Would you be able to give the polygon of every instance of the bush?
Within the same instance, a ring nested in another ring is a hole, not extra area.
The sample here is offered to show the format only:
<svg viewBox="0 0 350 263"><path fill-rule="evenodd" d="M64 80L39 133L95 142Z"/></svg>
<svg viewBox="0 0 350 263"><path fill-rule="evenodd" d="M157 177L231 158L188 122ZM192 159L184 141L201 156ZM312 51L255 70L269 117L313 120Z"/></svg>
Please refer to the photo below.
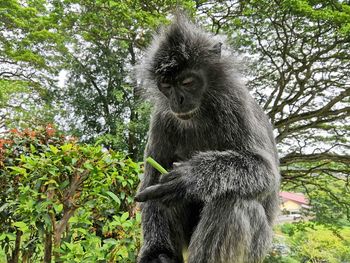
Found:
<svg viewBox="0 0 350 263"><path fill-rule="evenodd" d="M309 263L313 262L324 263L345 263L350 262L350 227L328 229L326 226L317 224L313 222L300 222L298 223L278 225L275 230L276 235L275 236L272 249L264 262L267 263L293 263L302 262Z"/></svg>
<svg viewBox="0 0 350 263"><path fill-rule="evenodd" d="M294 233L295 233L297 229L295 225L290 223L286 223L282 225L281 226L280 228L282 233L287 235L290 236L294 235Z"/></svg>
<svg viewBox="0 0 350 263"><path fill-rule="evenodd" d="M296 263L300 262L296 260L291 257L290 256L290 249L288 245L286 243L286 237L280 234L274 236L273 244L271 250L267 256L264 261L264 263ZM284 234L283 229L287 229L289 230L294 225L290 224L285 224L281 226L276 226L275 233L279 233L279 228Z"/></svg>
<svg viewBox="0 0 350 263"><path fill-rule="evenodd" d="M265 257L264 263L300 263L300 262L288 256L274 255L269 254L266 258Z"/></svg>
<svg viewBox="0 0 350 263"><path fill-rule="evenodd" d="M47 262L52 259L67 262L135 262L135 257L140 245L140 215L134 205L133 197L139 180L140 166L120 153L104 149L100 146L80 145L74 140L69 140L55 131L51 125L36 131L24 131L12 130L7 137L0 140L0 244L7 257L8 261L18 262L20 255L22 261Z"/></svg>
<svg viewBox="0 0 350 263"><path fill-rule="evenodd" d="M305 231L300 231L294 234L290 239L291 248L292 252L295 256L300 262L320 262L335 263L350 262L350 236L344 235L342 234L347 232L343 230L338 233L324 227L315 225L313 228L306 228Z"/></svg>

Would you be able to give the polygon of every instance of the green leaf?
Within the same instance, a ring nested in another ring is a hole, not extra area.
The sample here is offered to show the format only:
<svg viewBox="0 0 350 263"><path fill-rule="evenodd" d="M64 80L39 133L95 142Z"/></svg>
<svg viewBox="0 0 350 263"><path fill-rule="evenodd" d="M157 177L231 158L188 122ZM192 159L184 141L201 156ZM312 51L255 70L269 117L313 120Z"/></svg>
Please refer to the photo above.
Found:
<svg viewBox="0 0 350 263"><path fill-rule="evenodd" d="M0 208L0 212L4 211L10 204L8 203L4 203Z"/></svg>
<svg viewBox="0 0 350 263"><path fill-rule="evenodd" d="M44 183L44 185L52 184L56 186L58 186L58 184L56 180L52 179L50 179L50 180Z"/></svg>
<svg viewBox="0 0 350 263"><path fill-rule="evenodd" d="M118 243L115 239L111 238L103 240L104 243L114 245L118 244Z"/></svg>
<svg viewBox="0 0 350 263"><path fill-rule="evenodd" d="M119 205L121 204L121 200L117 197L119 196L116 196L113 192L109 191L108 191L105 193L109 196Z"/></svg>
<svg viewBox="0 0 350 263"><path fill-rule="evenodd" d="M126 246L122 246L118 249L117 254L121 256L121 257L126 259L128 256L128 250Z"/></svg>
<svg viewBox="0 0 350 263"><path fill-rule="evenodd" d="M92 170L94 170L94 167L90 164L92 163L86 162L84 164L84 168L85 168L91 171Z"/></svg>
<svg viewBox="0 0 350 263"><path fill-rule="evenodd" d="M44 215L43 213L43 219L45 223L47 226L51 226L52 222L51 223L51 219L49 215L50 214L45 213Z"/></svg>
<svg viewBox="0 0 350 263"><path fill-rule="evenodd" d="M36 149L34 145L32 144L30 144L31 153L35 153L36 151Z"/></svg>
<svg viewBox="0 0 350 263"><path fill-rule="evenodd" d="M141 213L136 213L136 220L137 222L141 222Z"/></svg>
<svg viewBox="0 0 350 263"><path fill-rule="evenodd" d="M25 175L26 173L26 169L19 167L8 167L14 171L19 172L17 173Z"/></svg>
<svg viewBox="0 0 350 263"><path fill-rule="evenodd" d="M127 180L132 187L134 185L134 181L131 179L127 179Z"/></svg>
<svg viewBox="0 0 350 263"><path fill-rule="evenodd" d="M4 240L7 236L5 233L2 233L0 236L0 241Z"/></svg>
<svg viewBox="0 0 350 263"><path fill-rule="evenodd" d="M122 221L120 222L124 222L128 219L129 215L129 212L124 212L126 213L123 213L120 220Z"/></svg>
<svg viewBox="0 0 350 263"><path fill-rule="evenodd" d="M64 243L70 251L74 249L73 248L74 245L70 243L66 242L64 242Z"/></svg>
<svg viewBox="0 0 350 263"><path fill-rule="evenodd" d="M71 150L73 146L72 144L65 144L61 146L61 148L63 152L66 152Z"/></svg>
<svg viewBox="0 0 350 263"><path fill-rule="evenodd" d="M49 145L51 152L52 152L56 155L59 151L60 150L56 147L52 145Z"/></svg>
<svg viewBox="0 0 350 263"><path fill-rule="evenodd" d="M67 187L69 184L70 183L68 179L64 181L59 185L59 187L61 190Z"/></svg>
<svg viewBox="0 0 350 263"><path fill-rule="evenodd" d="M23 232L25 232L29 229L25 223L21 221L13 223L13 227L14 226L18 228Z"/></svg>
<svg viewBox="0 0 350 263"><path fill-rule="evenodd" d="M54 208L55 211L58 215L61 211L62 213L63 208L63 204L60 204L56 205L55 203Z"/></svg>

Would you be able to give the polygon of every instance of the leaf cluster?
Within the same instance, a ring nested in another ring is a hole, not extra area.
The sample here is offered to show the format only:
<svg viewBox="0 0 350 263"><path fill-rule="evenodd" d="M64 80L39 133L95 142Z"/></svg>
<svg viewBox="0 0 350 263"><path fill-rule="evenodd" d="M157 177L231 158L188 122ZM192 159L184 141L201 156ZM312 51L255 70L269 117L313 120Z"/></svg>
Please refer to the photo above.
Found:
<svg viewBox="0 0 350 263"><path fill-rule="evenodd" d="M139 246L140 216L134 204L133 199L139 179L140 166L118 152L104 149L100 146L88 145L79 145L74 139L65 137L57 132L53 126L49 125L36 131L28 130L24 131L12 130L6 138L2 139L1 150L1 158L2 162L0 192L0 244L9 259L14 257L17 250L24 257L42 260L53 257L75 262L98 262L106 260L116 262L134 262Z"/></svg>

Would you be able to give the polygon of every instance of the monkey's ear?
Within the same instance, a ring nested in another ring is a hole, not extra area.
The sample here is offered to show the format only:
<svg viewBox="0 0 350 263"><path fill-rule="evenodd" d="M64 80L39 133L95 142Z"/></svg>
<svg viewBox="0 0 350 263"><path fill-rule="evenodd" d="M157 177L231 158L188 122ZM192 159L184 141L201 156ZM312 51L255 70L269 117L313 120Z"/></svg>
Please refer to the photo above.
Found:
<svg viewBox="0 0 350 263"><path fill-rule="evenodd" d="M223 43L219 42L213 46L210 51L211 51L211 53L215 55L218 58L222 57L221 56L221 50L222 44Z"/></svg>

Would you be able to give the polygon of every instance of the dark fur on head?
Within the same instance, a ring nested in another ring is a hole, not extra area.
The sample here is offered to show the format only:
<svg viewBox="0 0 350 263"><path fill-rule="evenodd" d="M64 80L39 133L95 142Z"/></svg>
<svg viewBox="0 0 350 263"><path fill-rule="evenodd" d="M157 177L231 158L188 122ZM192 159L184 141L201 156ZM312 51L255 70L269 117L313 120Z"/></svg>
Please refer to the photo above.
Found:
<svg viewBox="0 0 350 263"><path fill-rule="evenodd" d="M186 20L178 16L176 22L171 25L163 34L163 38L159 44L159 48L154 55L151 72L155 76L164 75L169 76L178 75L180 70L185 68L189 69L198 67L198 65L206 65L214 59L220 58L221 44L214 40L195 27Z"/></svg>
<svg viewBox="0 0 350 263"><path fill-rule="evenodd" d="M182 70L196 69L205 67L209 77L208 81L210 82L210 75L214 75L214 80L225 72L233 76L237 74L232 71L232 65L236 63L232 58L231 54L223 44L223 39L217 36L207 33L197 26L189 21L188 17L184 14L178 13L174 18L170 26L165 26L159 29L158 34L156 34L150 46L146 51L142 63L137 66L137 77L143 87L146 98L158 100L160 93L156 86L156 81L165 78L170 80L175 76L179 75Z"/></svg>

